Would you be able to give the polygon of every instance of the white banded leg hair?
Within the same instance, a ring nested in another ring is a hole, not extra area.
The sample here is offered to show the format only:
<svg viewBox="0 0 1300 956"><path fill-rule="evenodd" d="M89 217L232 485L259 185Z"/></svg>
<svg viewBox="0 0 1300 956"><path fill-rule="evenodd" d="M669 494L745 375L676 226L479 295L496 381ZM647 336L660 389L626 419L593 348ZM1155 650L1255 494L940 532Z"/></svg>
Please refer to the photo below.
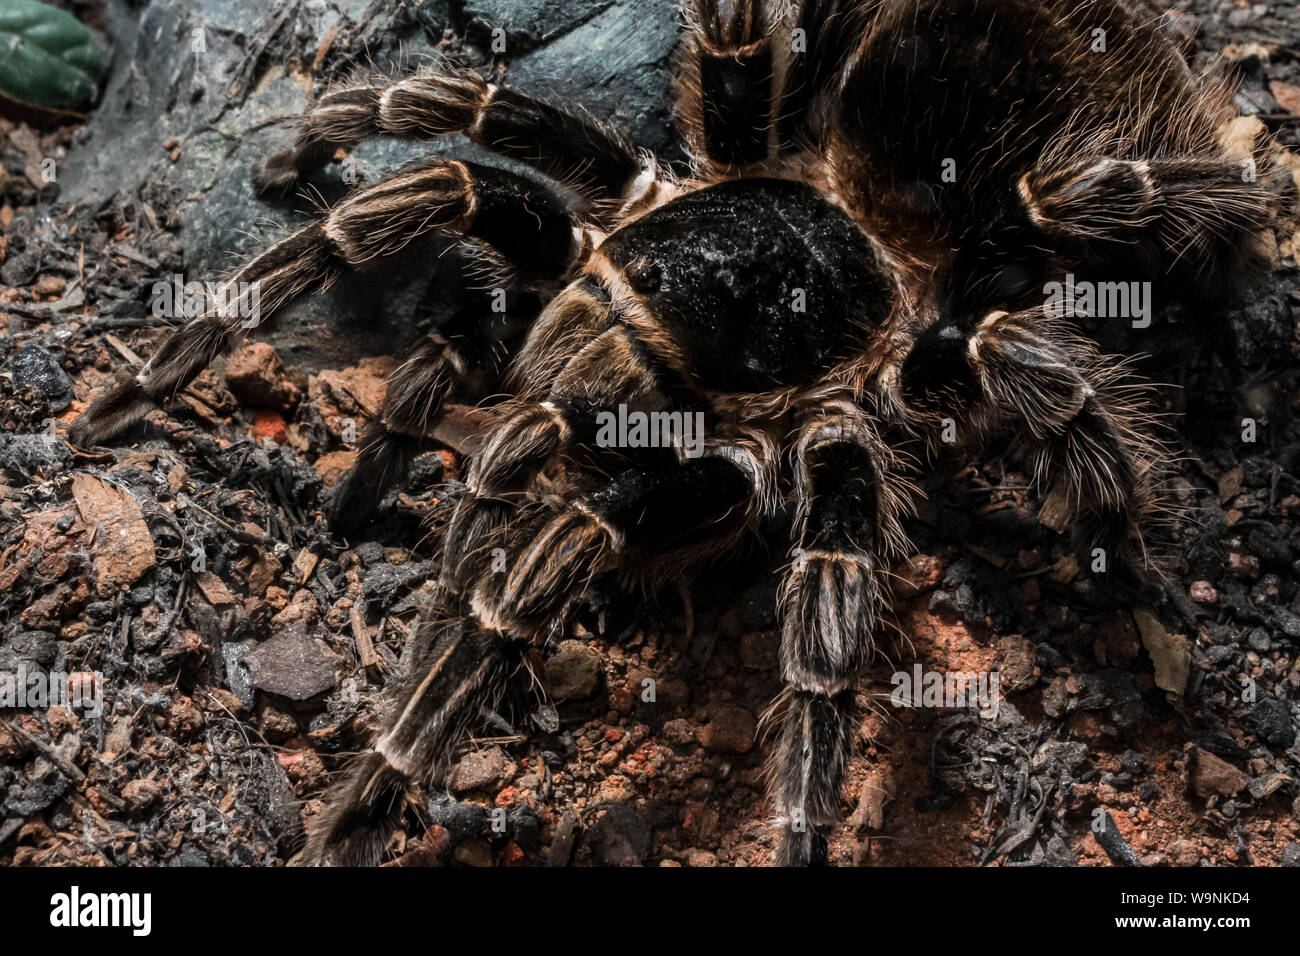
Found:
<svg viewBox="0 0 1300 956"><path fill-rule="evenodd" d="M616 570L633 579L667 577L736 545L773 506L776 456L770 444L756 437L712 445L703 456L654 467L630 466L590 493L568 500L525 491L487 500L500 507L496 521L467 523L460 538L448 533L444 547L454 548L460 569L434 621L417 627L404 660L404 676L393 688L380 735L372 751L356 761L326 801L330 809L314 824L301 862L319 865L374 865L400 821L409 785L441 783L466 735L509 691L514 680L524 679L551 634L562 631L575 603L596 576Z"/></svg>
<svg viewBox="0 0 1300 956"><path fill-rule="evenodd" d="M259 290L260 314L253 319L259 326L284 304L303 293L325 290L348 270L362 268L397 253L420 236L436 233L453 240L470 240L489 251L495 265L507 264L516 276L562 277L587 250L576 220L561 198L538 184L508 172L463 162L436 160L410 168L335 205L322 220L305 227L246 262L224 283L228 289L238 289L255 282ZM233 307L220 311L213 310L167 335L140 374L95 402L72 426L70 438L80 446L98 443L121 433L156 407L172 398L215 358L245 336L249 320Z"/></svg>
<svg viewBox="0 0 1300 956"><path fill-rule="evenodd" d="M533 166L582 197L591 217L602 220L629 202L657 192L668 178L651 155L633 146L623 134L579 109L559 107L484 79L470 70L424 69L398 80L381 77L362 78L326 92L307 113L295 120L299 131L293 146L267 160L254 173L254 183L261 195L282 195L296 188L303 176L327 164L339 149L350 149L365 139L380 134L421 141L461 132L485 148Z"/></svg>
<svg viewBox="0 0 1300 956"><path fill-rule="evenodd" d="M782 839L777 861L783 865L825 865L831 828L841 818L840 800L856 719L854 681L875 650L877 630L888 601L887 569L906 549L901 524L915 490L901 475L896 459L861 412L846 410L815 417L804 425L795 449L797 507L793 559L781 591L783 627L780 657L784 691L763 720L777 738L767 766L770 798Z"/></svg>

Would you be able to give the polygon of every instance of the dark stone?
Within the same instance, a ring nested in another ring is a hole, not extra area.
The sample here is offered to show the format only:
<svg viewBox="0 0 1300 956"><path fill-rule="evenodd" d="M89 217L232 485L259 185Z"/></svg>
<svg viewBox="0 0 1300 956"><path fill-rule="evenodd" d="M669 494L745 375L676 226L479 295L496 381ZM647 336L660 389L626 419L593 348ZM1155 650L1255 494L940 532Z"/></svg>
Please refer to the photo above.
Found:
<svg viewBox="0 0 1300 956"><path fill-rule="evenodd" d="M0 647L0 669L11 671L15 670L18 663L22 662L44 668L54 665L58 655L59 643L54 634L43 631L18 631Z"/></svg>
<svg viewBox="0 0 1300 956"><path fill-rule="evenodd" d="M487 821L487 814L483 808L474 804L457 802L449 793L433 793L429 798L427 806L430 826L437 825L443 827L451 837L453 844L480 837Z"/></svg>
<svg viewBox="0 0 1300 956"><path fill-rule="evenodd" d="M431 453L417 457L412 464L407 479L407 486L413 490L420 491L433 487L442 481L444 476L444 465L442 459L439 455Z"/></svg>
<svg viewBox="0 0 1300 956"><path fill-rule="evenodd" d="M38 757L28 777L11 787L4 802L4 816L26 818L40 812L60 798L69 788L71 781L59 771L55 765L44 757Z"/></svg>
<svg viewBox="0 0 1300 956"><path fill-rule="evenodd" d="M508 834L523 850L530 851L537 849L540 844L541 832L541 822L537 815L530 809L526 807L515 807L507 814Z"/></svg>
<svg viewBox="0 0 1300 956"><path fill-rule="evenodd" d="M1141 862L1133 849L1121 835L1111 814L1103 809L1101 817L1101 826L1092 830L1095 838L1114 862L1118 864L1132 866L1140 866Z"/></svg>
<svg viewBox="0 0 1300 956"><path fill-rule="evenodd" d="M296 627L275 636L247 653L241 662L248 669L250 686L292 701L306 701L334 689L337 683L336 662L321 641L311 636L301 627Z"/></svg>
<svg viewBox="0 0 1300 956"><path fill-rule="evenodd" d="M381 563L367 569L362 582L363 594L367 600L393 597L398 590L429 579L436 572L432 562L410 562L400 565Z"/></svg>
<svg viewBox="0 0 1300 956"><path fill-rule="evenodd" d="M211 866L211 862L207 854L202 850L193 846L183 846L176 856L167 862L168 867L194 867L205 868Z"/></svg>
<svg viewBox="0 0 1300 956"><path fill-rule="evenodd" d="M264 124L268 118L300 115L325 83L310 92L289 62L310 62L328 34L334 42L317 75L324 81L342 80L360 64L392 76L442 58L482 69L491 59L507 67L510 86L568 105L580 104L624 130L641 146L666 152L673 144L671 62L680 22L675 0L469 0L463 12L447 0L405 4L352 0L297 4L282 24L283 4L250 7L221 0L110 0L105 11L106 31L115 53L101 101L82 136L88 147L73 151L59 174L66 201L99 204L118 193L131 198L152 182L175 192L187 280L209 281L223 277L233 256L245 256L302 225L314 213L310 201L265 202L255 197L250 176L254 165L289 145L292 127ZM440 242L417 242L386 266L345 278L332 290L288 306L260 331L288 364L341 367L365 355L395 353L408 346L418 331L411 323L431 282L464 286L453 257L440 258ZM419 143L378 136L353 150L362 184L371 184L413 159L451 155L518 168L454 136ZM24 286L39 264L12 253L0 272L6 285ZM346 193L337 164L308 178L329 202ZM435 322L451 316L456 302L440 294L429 301ZM506 29L506 51L499 56L488 48L492 25ZM265 219L279 223L259 237L248 233L248 225ZM174 162L160 144L173 135L182 143ZM194 31L201 29L206 51L193 52ZM170 269L162 269L149 282L167 280ZM446 29L460 23L468 36Z"/></svg>
<svg viewBox="0 0 1300 956"><path fill-rule="evenodd" d="M51 411L58 413L67 408L73 397L72 382L54 357L48 350L37 345L27 345L10 358L10 368L15 386L37 388L49 399Z"/></svg>
<svg viewBox="0 0 1300 956"><path fill-rule="evenodd" d="M1127 750L1118 757L1125 772L1135 775L1145 772L1147 765L1145 758L1139 753L1133 750Z"/></svg>
<svg viewBox="0 0 1300 956"><path fill-rule="evenodd" d="M369 567L384 560L384 549L382 543L371 541L358 546L355 550L356 555L361 561L364 566Z"/></svg>
<svg viewBox="0 0 1300 956"><path fill-rule="evenodd" d="M1205 660L1212 665L1217 666L1224 664L1232 660L1236 654L1232 647L1224 646L1212 646L1205 651Z"/></svg>
<svg viewBox="0 0 1300 956"><path fill-rule="evenodd" d="M1254 729L1265 742L1276 747L1287 748L1292 744L1297 734L1286 703L1274 698L1264 698L1255 705L1251 717L1251 722Z"/></svg>

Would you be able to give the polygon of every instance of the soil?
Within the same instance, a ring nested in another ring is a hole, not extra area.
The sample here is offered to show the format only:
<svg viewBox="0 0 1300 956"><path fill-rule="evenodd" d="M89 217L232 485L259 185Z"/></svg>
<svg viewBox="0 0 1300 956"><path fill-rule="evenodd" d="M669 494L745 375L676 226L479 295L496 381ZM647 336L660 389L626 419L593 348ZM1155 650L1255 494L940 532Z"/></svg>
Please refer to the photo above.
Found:
<svg viewBox="0 0 1300 956"><path fill-rule="evenodd" d="M433 552L420 521L462 464L453 447L423 456L363 541L339 541L321 517L327 494L355 457L355 425L377 409L400 350L313 365L292 349L253 343L201 375L178 402L114 448L79 451L65 442L65 428L96 396L153 352L166 328L146 307L153 281L188 267L187 216L203 201L164 182L73 203L41 177L41 160L90 149L75 126L43 131L0 119L0 471L0 673L102 674L103 717L59 706L0 709L0 865L285 865L293 856L331 776L363 746L430 585ZM1169 491L1174 512L1161 540L1165 596L1104 591L1077 561L1047 499L1000 449L927 478L928 502L908 528L919 554L898 568L898 600L882 656L857 689L863 715L831 853L837 865L1300 865L1300 488L1296 311L1300 298L1295 236L1280 236L1274 270L1201 315L1171 305L1154 323L1158 337L1096 329L1107 349L1141 354L1136 370L1155 381L1181 456ZM594 595L583 626L553 647L546 668L554 698L529 697L468 744L446 788L413 795L405 825L385 854L389 865L764 865L774 846L764 809L760 715L778 693L775 581L782 548L718 568L684 594ZM1194 2L1179 13L1197 33L1201 66L1221 59L1239 78L1238 108L1269 126L1283 146L1300 153L1300 11L1291 5ZM998 673L997 710L894 706L892 674L925 671ZM73 5L94 20L99 4ZM447 33L453 53L468 41Z"/></svg>

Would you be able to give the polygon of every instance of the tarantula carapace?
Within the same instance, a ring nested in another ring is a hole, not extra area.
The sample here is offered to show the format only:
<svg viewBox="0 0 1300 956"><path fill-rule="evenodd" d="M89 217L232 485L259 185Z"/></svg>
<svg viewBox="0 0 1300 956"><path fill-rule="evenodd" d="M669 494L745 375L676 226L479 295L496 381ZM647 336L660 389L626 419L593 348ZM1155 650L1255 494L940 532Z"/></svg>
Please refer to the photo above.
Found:
<svg viewBox="0 0 1300 956"><path fill-rule="evenodd" d="M1141 527L1153 501L1160 455L1139 390L1044 301L1044 283L1064 275L1145 282L1191 297L1221 287L1251 256L1277 208L1272 146L1225 135L1234 115L1226 83L1192 74L1176 27L1145 0L696 0L688 7L677 75L690 176L680 177L605 124L456 69L356 82L325 94L304 118L294 146L257 170L259 190L282 193L366 136L384 134L416 139L457 133L539 171L537 178L454 160L431 160L355 192L315 222L246 262L230 281L259 282L264 313L432 232L457 239L509 281L567 280L504 359L479 322L429 336L391 378L380 418L369 424L355 469L341 487L335 519L365 517L433 428L445 404L501 392L471 453L464 486L442 499L440 612L415 629L381 735L340 786L307 840L311 863L375 863L399 819L407 786L440 780L458 741L515 680L524 678L596 576L610 575L630 585L683 578L754 535L781 508L792 514L791 558L781 587L783 693L772 709L771 799L785 865L826 862L852 738L855 676L872 655L888 594L887 571L908 549L901 522L916 498L915 462L1010 430L1042 479L1060 483L1077 513L1080 544L1110 553L1110 569L1142 567ZM217 310L170 334L138 377L97 401L73 428L77 442L105 441L169 398L242 334L237 318ZM701 413L705 432L699 447L601 440L601 414Z"/></svg>

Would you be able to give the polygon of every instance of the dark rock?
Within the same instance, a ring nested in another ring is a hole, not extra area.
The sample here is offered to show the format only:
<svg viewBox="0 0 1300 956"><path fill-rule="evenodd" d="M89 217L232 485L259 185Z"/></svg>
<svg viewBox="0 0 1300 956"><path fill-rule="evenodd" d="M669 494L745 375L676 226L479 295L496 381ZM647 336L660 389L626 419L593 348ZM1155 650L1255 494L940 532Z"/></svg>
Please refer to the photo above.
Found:
<svg viewBox="0 0 1300 956"><path fill-rule="evenodd" d="M445 468L442 459L439 455L431 453L417 457L412 464L407 476L407 486L418 492L435 486L443 480Z"/></svg>
<svg viewBox="0 0 1300 956"><path fill-rule="evenodd" d="M197 847L191 846L183 846L176 856L167 862L167 866L171 867L200 868L206 868L211 866L211 860L205 852Z"/></svg>
<svg viewBox="0 0 1300 956"><path fill-rule="evenodd" d="M360 545L355 550L356 555L365 567L372 566L384 560L384 550L383 545L379 542L371 541Z"/></svg>
<svg viewBox="0 0 1300 956"><path fill-rule="evenodd" d="M1212 646L1206 650L1204 655L1207 662L1215 666L1220 666L1232 660L1235 656L1235 652L1231 646Z"/></svg>
<svg viewBox="0 0 1300 956"><path fill-rule="evenodd" d="M1282 540L1277 529L1273 528L1256 527L1252 529L1247 538L1247 546L1250 552L1261 558L1264 562L1275 565L1289 566L1294 559L1291 548Z"/></svg>
<svg viewBox="0 0 1300 956"><path fill-rule="evenodd" d="M1296 732L1287 704L1274 698L1265 698L1256 703L1251 716L1251 723L1257 734L1267 743L1275 747L1286 748L1295 740Z"/></svg>
<svg viewBox="0 0 1300 956"><path fill-rule="evenodd" d="M973 588L964 584L954 589L941 589L934 592L929 603L929 610L933 613L952 619L967 621L981 621L980 606Z"/></svg>
<svg viewBox="0 0 1300 956"><path fill-rule="evenodd" d="M1132 750L1127 750L1120 755L1119 760L1125 772L1135 775L1140 774L1145 772L1147 768L1147 761L1139 752Z"/></svg>
<svg viewBox="0 0 1300 956"><path fill-rule="evenodd" d="M362 581L363 594L368 601L395 597L398 591L427 580L434 575L435 569L431 561L422 562L408 562L401 565L392 565L385 563L378 563L367 569Z"/></svg>
<svg viewBox="0 0 1300 956"><path fill-rule="evenodd" d="M1141 862L1134 850L1121 835L1109 811L1101 810L1100 825L1092 828L1093 835L1112 860L1118 864L1132 866L1140 866Z"/></svg>
<svg viewBox="0 0 1300 956"><path fill-rule="evenodd" d="M537 849L540 844L541 834L541 820L530 808L521 806L511 809L507 815L507 835L524 850L529 851Z"/></svg>
<svg viewBox="0 0 1300 956"><path fill-rule="evenodd" d="M1277 608L1273 614L1273 619L1276 625L1286 637L1295 640L1300 640L1300 615L1287 608Z"/></svg>
<svg viewBox="0 0 1300 956"><path fill-rule="evenodd" d="M1289 843L1284 849L1282 855L1282 865L1288 867L1300 867L1300 843Z"/></svg>
<svg viewBox="0 0 1300 956"><path fill-rule="evenodd" d="M28 286L35 278L40 268L40 258L35 251L29 250L16 255L9 256L0 268L0 283L14 287Z"/></svg>
<svg viewBox="0 0 1300 956"><path fill-rule="evenodd" d="M440 826L446 830L454 843L477 838L482 833L487 821L486 811L481 807L473 804L457 802L449 793L435 793L430 795L427 806L429 817L429 824Z"/></svg>
<svg viewBox="0 0 1300 956"><path fill-rule="evenodd" d="M242 662L249 672L249 682L252 687L294 701L306 701L334 689L337 684L337 663L333 654L321 641L311 636L301 627L294 627L273 637L247 653Z"/></svg>
<svg viewBox="0 0 1300 956"><path fill-rule="evenodd" d="M43 668L48 668L54 664L58 656L59 644L54 634L44 631L18 631L0 647L0 671L13 672L20 661Z"/></svg>
<svg viewBox="0 0 1300 956"><path fill-rule="evenodd" d="M67 408L73 396L72 382L51 353L38 345L28 345L14 354L10 360L10 368L15 386L37 388L49 399L51 410L57 413Z"/></svg>
<svg viewBox="0 0 1300 956"><path fill-rule="evenodd" d="M491 28L498 27L504 31L505 49L491 51L509 56L534 48L544 41L560 36L572 30L602 11L608 4L599 0L498 0L466 0L462 14L470 24L470 39L478 45L487 45L491 39Z"/></svg>
<svg viewBox="0 0 1300 956"><path fill-rule="evenodd" d="M3 804L5 816L25 818L42 811L64 795L71 783L54 764L44 757L37 757L28 776L10 788Z"/></svg>

